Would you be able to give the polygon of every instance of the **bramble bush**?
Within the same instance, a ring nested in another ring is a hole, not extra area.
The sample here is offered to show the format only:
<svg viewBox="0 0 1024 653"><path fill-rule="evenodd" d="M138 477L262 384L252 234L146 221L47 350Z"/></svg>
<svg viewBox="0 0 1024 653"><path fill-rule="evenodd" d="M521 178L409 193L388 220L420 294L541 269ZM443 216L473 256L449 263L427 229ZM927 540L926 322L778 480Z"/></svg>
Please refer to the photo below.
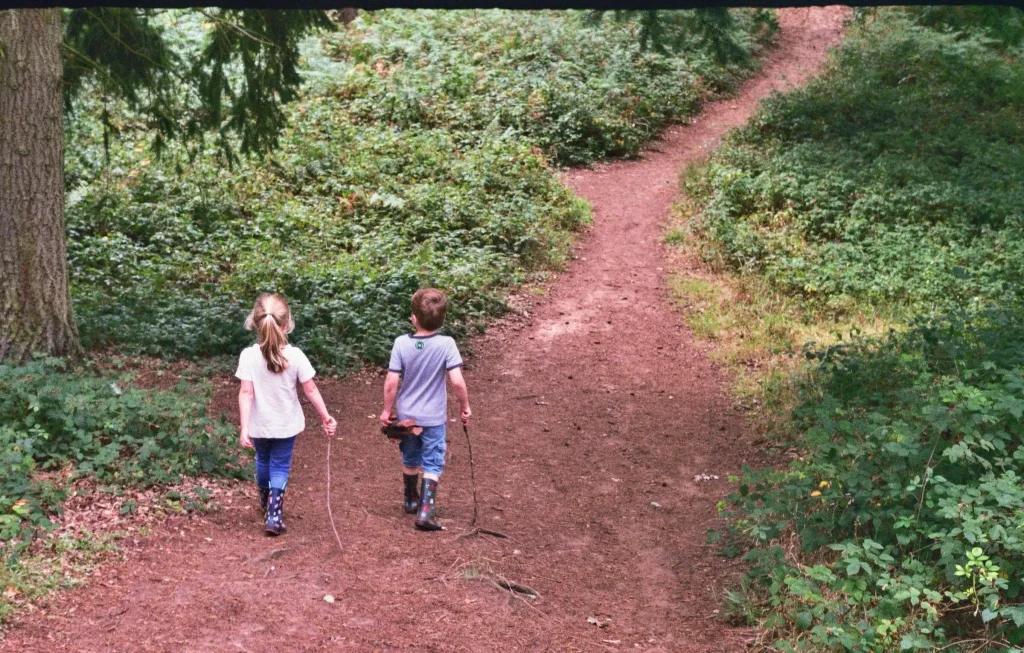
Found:
<svg viewBox="0 0 1024 653"><path fill-rule="evenodd" d="M963 639L974 642L966 650L1009 650L1024 643L1024 408L1024 307L1017 306L915 321L907 331L876 340L859 338L825 348L807 349L817 368L802 387L793 425L804 434L801 457L784 469L746 472L738 492L729 498L737 532L757 545L747 556L753 564L748 580L748 597L764 596L752 609L779 639L773 646L782 651L856 651L931 650Z"/></svg>
<svg viewBox="0 0 1024 653"><path fill-rule="evenodd" d="M633 153L668 121L686 118L702 95L720 89L754 68L751 63L714 65L710 52L695 48L671 56L640 52L632 25L610 23L586 28L578 14L559 12L436 12L384 11L361 15L349 33L329 37L326 48L308 48L309 79L301 98L287 109L289 120L278 151L226 168L214 143L193 155L171 148L162 161L149 157L147 129L128 112L95 96L68 123L68 251L75 308L85 346L161 356L236 355L253 337L241 328L244 316L259 292L280 291L292 302L297 324L294 339L319 366L343 369L386 358L393 336L408 329L408 297L421 285L441 286L451 297L448 330L457 334L504 310L504 290L564 261L572 234L590 219L587 206L559 183L547 161L574 163ZM753 53L766 24L739 11L740 36ZM185 22L173 27L182 48L203 35L198 25ZM105 154L99 116L105 109L117 134Z"/></svg>
<svg viewBox="0 0 1024 653"><path fill-rule="evenodd" d="M916 24L900 12L882 12L847 39L824 74L803 88L768 100L748 125L731 136L702 174L687 178L687 190L706 204L694 229L711 243L705 255L733 269L758 273L778 288L835 315L866 305L905 315L972 302L998 301L1020 296L1024 274L1024 178L1024 67L1016 50L1003 48L980 33L940 31Z"/></svg>
<svg viewBox="0 0 1024 653"><path fill-rule="evenodd" d="M831 346L807 345L808 367L796 376L796 398L789 420L778 433L797 433L798 458L783 469L745 470L723 510L732 520L732 546L745 547L751 566L740 592L731 594L733 613L765 628L769 649L782 651L1019 650L1024 643L1024 448L1024 310L1019 286L1024 265L1024 138L1019 128L1024 114L1024 69L1016 49L986 36L980 27L935 29L922 24L942 18L935 12L881 10L853 30L822 76L805 87L774 98L685 184L704 210L691 227L707 259L726 270L758 277L820 321L840 316L879 313L901 327L882 337L854 336Z"/></svg>
<svg viewBox="0 0 1024 653"><path fill-rule="evenodd" d="M64 498L64 485L78 477L90 476L105 484L124 486L171 485L185 476L210 475L241 477L246 467L237 458L234 426L208 415L209 384L183 381L171 392L135 388L130 377L70 368L64 359L41 359L19 366L0 364L0 450L5 472L0 477L0 542L29 541L38 529L51 526L48 517Z"/></svg>
<svg viewBox="0 0 1024 653"><path fill-rule="evenodd" d="M469 145L488 132L511 132L539 148L556 166L584 165L601 158L633 156L669 122L685 120L705 97L731 89L756 67L755 55L772 40L777 27L771 14L755 11L734 11L734 28L723 36L742 53L734 62L719 61L709 44L692 40L671 55L641 48L638 23L616 24L608 18L593 25L570 12L453 11L422 11L414 12L383 12L356 22L356 28L330 40L328 50L357 64L339 91L346 94L356 119L397 125L445 128ZM666 30L684 29L664 16Z"/></svg>

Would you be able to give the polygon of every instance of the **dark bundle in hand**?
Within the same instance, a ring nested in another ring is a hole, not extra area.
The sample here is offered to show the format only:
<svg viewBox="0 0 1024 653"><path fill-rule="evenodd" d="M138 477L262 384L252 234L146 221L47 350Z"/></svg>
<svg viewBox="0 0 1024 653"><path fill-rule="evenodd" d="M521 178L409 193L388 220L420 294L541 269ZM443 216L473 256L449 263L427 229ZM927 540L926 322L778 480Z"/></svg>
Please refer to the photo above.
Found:
<svg viewBox="0 0 1024 653"><path fill-rule="evenodd" d="M401 439L408 436L418 436L422 433L423 429L415 424L415 420L408 419L400 421L393 421L386 426L382 426L381 430L389 439Z"/></svg>

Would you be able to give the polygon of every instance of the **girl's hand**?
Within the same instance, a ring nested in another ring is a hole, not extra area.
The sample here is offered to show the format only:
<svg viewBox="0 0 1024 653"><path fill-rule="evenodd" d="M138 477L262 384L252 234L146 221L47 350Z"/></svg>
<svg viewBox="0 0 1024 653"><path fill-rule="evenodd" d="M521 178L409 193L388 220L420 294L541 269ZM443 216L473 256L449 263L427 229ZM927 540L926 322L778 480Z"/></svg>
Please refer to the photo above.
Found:
<svg viewBox="0 0 1024 653"><path fill-rule="evenodd" d="M467 426L472 414L471 408L467 404L461 411L460 416L463 424Z"/></svg>
<svg viewBox="0 0 1024 653"><path fill-rule="evenodd" d="M332 416L328 415L326 419L322 420L322 425L324 429L325 433L328 437L333 437L336 430L337 424L336 419Z"/></svg>
<svg viewBox="0 0 1024 653"><path fill-rule="evenodd" d="M244 448L254 448L253 443L247 431L245 430L240 431L239 441L240 445Z"/></svg>

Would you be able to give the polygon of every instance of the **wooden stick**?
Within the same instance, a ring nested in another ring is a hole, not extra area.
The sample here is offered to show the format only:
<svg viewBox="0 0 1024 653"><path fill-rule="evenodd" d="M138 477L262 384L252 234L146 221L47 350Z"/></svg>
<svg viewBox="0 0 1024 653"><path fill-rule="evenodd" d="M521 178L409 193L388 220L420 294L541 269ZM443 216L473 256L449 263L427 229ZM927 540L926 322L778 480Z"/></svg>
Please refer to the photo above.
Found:
<svg viewBox="0 0 1024 653"><path fill-rule="evenodd" d="M502 589L528 596L534 599L538 598L539 594L531 588L499 577L496 579L490 579L492 583Z"/></svg>
<svg viewBox="0 0 1024 653"><path fill-rule="evenodd" d="M464 422L463 428L467 443L470 469L471 473L471 480L473 495L473 518L470 525L474 527L478 516L478 511L477 490L475 480L475 474L471 442L467 426Z"/></svg>
<svg viewBox="0 0 1024 653"><path fill-rule="evenodd" d="M478 535L488 535L502 539L509 539L509 536L500 532L478 527L467 533L461 535L457 537L457 540L468 538Z"/></svg>
<svg viewBox="0 0 1024 653"><path fill-rule="evenodd" d="M339 535L336 529L331 507L331 444L332 436L328 436L327 447L327 482L326 505L332 530L336 539L340 551L344 551Z"/></svg>

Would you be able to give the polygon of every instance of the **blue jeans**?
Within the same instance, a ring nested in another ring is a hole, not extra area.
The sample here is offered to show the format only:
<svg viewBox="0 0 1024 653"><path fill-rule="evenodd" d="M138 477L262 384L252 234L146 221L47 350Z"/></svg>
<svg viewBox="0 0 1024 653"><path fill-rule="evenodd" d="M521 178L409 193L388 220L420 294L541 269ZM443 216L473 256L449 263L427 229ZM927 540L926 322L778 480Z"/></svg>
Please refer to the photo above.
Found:
<svg viewBox="0 0 1024 653"><path fill-rule="evenodd" d="M282 490L286 489L296 435L289 438L252 438L256 454L256 480L259 487L264 488L274 488Z"/></svg>
<svg viewBox="0 0 1024 653"><path fill-rule="evenodd" d="M408 468L422 467L425 473L431 473L440 476L444 469L446 448L446 425L442 424L437 426L423 427L423 432L418 436L408 436L399 441L403 465Z"/></svg>

